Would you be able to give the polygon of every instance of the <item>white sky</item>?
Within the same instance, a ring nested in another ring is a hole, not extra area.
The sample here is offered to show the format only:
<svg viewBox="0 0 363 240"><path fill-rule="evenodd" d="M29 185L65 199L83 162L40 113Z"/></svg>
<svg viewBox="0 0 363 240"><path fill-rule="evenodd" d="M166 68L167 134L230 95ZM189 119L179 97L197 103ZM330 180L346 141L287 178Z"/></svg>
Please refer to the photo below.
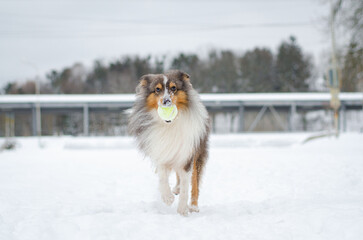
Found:
<svg viewBox="0 0 363 240"><path fill-rule="evenodd" d="M257 46L269 48L275 52L280 42L292 35L296 36L304 51L313 54L316 63L319 63L319 54L330 46L329 40L322 30L321 18L329 13L328 7L317 0L285 0L193 1L178 0L166 1L114 1L110 0L98 1L80 1L60 0L36 1L0 0L0 87L10 81L19 81L36 75L36 70L25 62L30 62L38 68L41 76L52 69L60 70L77 62L90 66L95 59L113 60L125 54L139 54L144 56L148 54L171 56L182 51L204 53L213 47L220 49L229 49L242 52Z"/></svg>

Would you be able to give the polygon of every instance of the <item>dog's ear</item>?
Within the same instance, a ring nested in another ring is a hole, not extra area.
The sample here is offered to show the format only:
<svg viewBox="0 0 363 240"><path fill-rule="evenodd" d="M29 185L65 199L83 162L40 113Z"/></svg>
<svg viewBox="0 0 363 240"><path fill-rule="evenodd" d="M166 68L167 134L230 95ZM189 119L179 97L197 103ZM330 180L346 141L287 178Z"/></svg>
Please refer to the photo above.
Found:
<svg viewBox="0 0 363 240"><path fill-rule="evenodd" d="M180 78L184 81L191 83L190 82L190 75L182 71L179 71Z"/></svg>
<svg viewBox="0 0 363 240"><path fill-rule="evenodd" d="M182 79L183 85L187 88L193 87L192 86L190 79L190 75L185 72L178 70L176 70L177 75L178 73L178 77L181 81Z"/></svg>
<svg viewBox="0 0 363 240"><path fill-rule="evenodd" d="M151 74L146 74L148 75L144 75L140 78L138 86L136 88L136 93L140 93L148 89L148 87L151 81L151 76L152 78Z"/></svg>
<svg viewBox="0 0 363 240"><path fill-rule="evenodd" d="M186 84L184 85L188 88L193 86L192 85L190 79L190 75L182 71L179 71L179 75L181 80Z"/></svg>

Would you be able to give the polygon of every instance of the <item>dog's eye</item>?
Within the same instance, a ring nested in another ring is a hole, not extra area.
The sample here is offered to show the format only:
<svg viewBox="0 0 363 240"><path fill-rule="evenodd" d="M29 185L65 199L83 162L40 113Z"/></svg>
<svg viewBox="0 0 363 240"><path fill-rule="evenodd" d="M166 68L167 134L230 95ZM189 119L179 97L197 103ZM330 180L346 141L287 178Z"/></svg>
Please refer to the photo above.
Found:
<svg viewBox="0 0 363 240"><path fill-rule="evenodd" d="M170 91L174 91L172 92L176 91L176 87L174 86L173 85L170 89L172 90Z"/></svg>
<svg viewBox="0 0 363 240"><path fill-rule="evenodd" d="M161 90L162 89L158 87L154 90L157 92L160 92Z"/></svg>

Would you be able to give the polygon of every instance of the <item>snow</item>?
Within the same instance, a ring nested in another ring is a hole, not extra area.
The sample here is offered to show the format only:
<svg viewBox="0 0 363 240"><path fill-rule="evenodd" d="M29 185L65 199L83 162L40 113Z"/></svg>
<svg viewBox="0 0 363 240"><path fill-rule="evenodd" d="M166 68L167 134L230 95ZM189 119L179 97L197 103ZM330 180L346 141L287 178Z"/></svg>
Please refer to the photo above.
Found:
<svg viewBox="0 0 363 240"><path fill-rule="evenodd" d="M194 213L187 217L179 216L176 212L176 202L170 207L165 206L159 198L156 175L150 161L137 152L130 137L48 137L40 139L44 148L38 148L38 138L16 138L18 148L0 152L0 239L27 239L31 240L54 239L276 239L360 239L363 233L363 134L353 133L342 134L338 139L334 137L319 138L303 144L309 133L278 134L274 133L260 134L212 135L210 157L204 177L200 199L200 213ZM170 182L176 182L173 175ZM5 139L0 139L1 145Z"/></svg>

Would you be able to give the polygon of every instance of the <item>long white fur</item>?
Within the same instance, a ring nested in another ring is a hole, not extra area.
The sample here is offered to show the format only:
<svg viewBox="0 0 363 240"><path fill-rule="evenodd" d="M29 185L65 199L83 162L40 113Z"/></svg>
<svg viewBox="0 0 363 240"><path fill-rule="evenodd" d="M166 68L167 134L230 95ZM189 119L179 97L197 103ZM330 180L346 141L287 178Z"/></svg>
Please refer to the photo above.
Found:
<svg viewBox="0 0 363 240"><path fill-rule="evenodd" d="M168 80L166 76L164 74L163 76L164 92L163 98L159 100L161 101L157 104L162 105L163 100L165 99L169 99L171 102L170 98L169 89L168 91L167 84L166 86Z"/></svg>
<svg viewBox="0 0 363 240"><path fill-rule="evenodd" d="M165 87L166 85L166 84L168 80L166 76L164 74L163 76L163 83Z"/></svg>
<svg viewBox="0 0 363 240"><path fill-rule="evenodd" d="M187 162L191 159L193 153L200 143L201 138L205 135L207 130L205 124L208 118L208 113L200 101L199 97L193 88L189 93L189 106L186 110L179 111L178 115L172 123L166 124L158 115L156 110L152 112L155 123L152 125L142 133L143 145L146 146L145 150L147 154L154 162L157 166L162 165L166 165L172 168L177 168L184 167Z"/></svg>

